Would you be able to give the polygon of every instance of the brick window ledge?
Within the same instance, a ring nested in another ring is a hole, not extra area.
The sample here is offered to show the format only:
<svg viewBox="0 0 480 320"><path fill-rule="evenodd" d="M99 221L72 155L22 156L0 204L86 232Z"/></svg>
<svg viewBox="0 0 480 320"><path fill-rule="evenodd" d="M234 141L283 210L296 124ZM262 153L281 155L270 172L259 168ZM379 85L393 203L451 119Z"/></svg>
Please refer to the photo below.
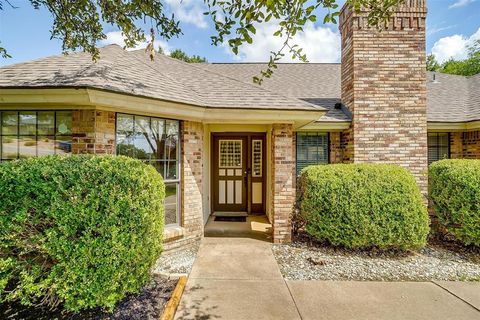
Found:
<svg viewBox="0 0 480 320"><path fill-rule="evenodd" d="M164 230L163 237L164 242L169 242L183 237L185 233L185 229L183 227L175 225L171 225L173 226L165 226Z"/></svg>

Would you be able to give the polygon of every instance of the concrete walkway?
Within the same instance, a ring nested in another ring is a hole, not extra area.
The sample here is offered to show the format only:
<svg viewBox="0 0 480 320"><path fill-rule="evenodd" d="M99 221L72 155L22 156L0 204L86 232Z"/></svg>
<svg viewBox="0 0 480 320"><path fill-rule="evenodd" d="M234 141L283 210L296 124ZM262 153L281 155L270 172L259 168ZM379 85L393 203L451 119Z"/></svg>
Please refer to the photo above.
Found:
<svg viewBox="0 0 480 320"><path fill-rule="evenodd" d="M285 281L282 277L278 266L272 253L270 243L251 239L237 238L204 238L201 245L178 310L175 319L273 319L277 320L288 319L356 319L386 319L390 320L401 319L432 319L441 320L445 319L467 320L480 319L480 283L440 282L384 282L324 281Z"/></svg>

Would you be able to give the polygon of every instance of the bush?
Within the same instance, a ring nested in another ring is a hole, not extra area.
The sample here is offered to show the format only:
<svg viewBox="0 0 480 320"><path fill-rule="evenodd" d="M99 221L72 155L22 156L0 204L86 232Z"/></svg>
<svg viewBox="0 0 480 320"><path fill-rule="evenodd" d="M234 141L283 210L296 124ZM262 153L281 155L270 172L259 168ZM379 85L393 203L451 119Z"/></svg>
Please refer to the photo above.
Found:
<svg viewBox="0 0 480 320"><path fill-rule="evenodd" d="M440 223L446 230L446 231L465 244L480 246L480 160L443 160L433 163L429 168L429 196L433 206L436 215Z"/></svg>
<svg viewBox="0 0 480 320"><path fill-rule="evenodd" d="M370 164L333 164L307 167L302 173L300 181L301 191L300 201L302 215L306 221L306 232L317 239L349 248L365 248L376 247L382 249L416 249L425 245L427 236L429 232L429 216L414 178L406 169L392 165Z"/></svg>
<svg viewBox="0 0 480 320"><path fill-rule="evenodd" d="M111 310L117 301L127 294L136 292L148 281L151 268L160 254L163 230L164 210L163 206L164 188L163 180L153 167L131 158L106 156L48 156L0 164L0 282L0 300L17 300L26 305L39 302L51 305L63 302L65 308L72 311L99 306Z"/></svg>

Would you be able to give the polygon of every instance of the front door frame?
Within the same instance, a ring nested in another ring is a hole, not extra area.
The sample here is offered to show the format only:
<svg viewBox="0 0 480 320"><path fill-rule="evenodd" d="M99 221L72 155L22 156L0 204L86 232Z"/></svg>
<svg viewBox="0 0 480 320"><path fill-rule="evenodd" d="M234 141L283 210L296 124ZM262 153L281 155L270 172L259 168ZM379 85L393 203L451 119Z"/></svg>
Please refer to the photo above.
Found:
<svg viewBox="0 0 480 320"><path fill-rule="evenodd" d="M215 193L218 188L214 185L219 183L218 182L215 177L215 168L217 168L218 156L215 152L218 148L215 144L215 140L223 138L243 138L247 142L246 153L247 186L246 185L247 203L247 214L266 214L266 200L267 202L266 191L267 178L266 175L267 170L266 166L267 154L266 132L212 132L210 139L210 149L211 153L210 157L211 165L211 172L210 177L211 185L210 189L211 209L212 214L215 210ZM252 179L255 180L252 176L252 139L262 140L262 200L262 205L252 205Z"/></svg>

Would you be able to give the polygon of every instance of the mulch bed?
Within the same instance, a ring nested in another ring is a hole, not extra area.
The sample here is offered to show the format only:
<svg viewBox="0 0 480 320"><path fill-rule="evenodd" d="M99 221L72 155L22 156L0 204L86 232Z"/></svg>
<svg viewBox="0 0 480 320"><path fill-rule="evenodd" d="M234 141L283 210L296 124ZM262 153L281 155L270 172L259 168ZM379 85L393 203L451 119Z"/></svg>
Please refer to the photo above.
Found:
<svg viewBox="0 0 480 320"><path fill-rule="evenodd" d="M98 308L84 311L74 314L68 312L60 308L54 310L44 307L26 307L16 303L4 303L0 305L0 319L51 320L59 320L61 319L76 320L148 320L159 319L176 285L177 280L168 279L157 275L155 275L150 283L142 289L140 293L128 296L121 300L115 308L112 314L106 312Z"/></svg>

